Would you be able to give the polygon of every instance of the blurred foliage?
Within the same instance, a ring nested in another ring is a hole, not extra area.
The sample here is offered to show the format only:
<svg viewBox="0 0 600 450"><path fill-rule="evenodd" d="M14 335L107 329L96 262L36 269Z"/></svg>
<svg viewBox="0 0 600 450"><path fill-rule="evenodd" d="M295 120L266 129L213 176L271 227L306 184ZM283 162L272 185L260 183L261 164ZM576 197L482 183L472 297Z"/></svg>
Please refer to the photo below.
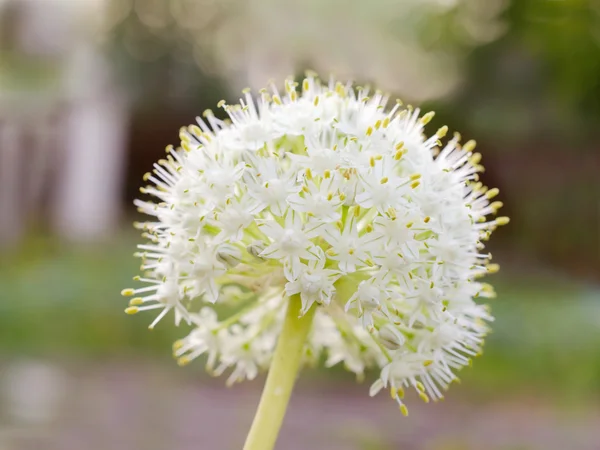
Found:
<svg viewBox="0 0 600 450"><path fill-rule="evenodd" d="M123 312L127 302L119 294L120 289L129 283L129 274L135 273L137 261L131 257L137 237L122 233L114 242L88 247L69 247L46 238L30 239L27 248L15 256L5 255L0 261L0 353L4 356L48 356L84 359L130 357L152 357L174 365L169 356L172 342L188 333L185 327L176 328L166 320L150 333L139 332L151 322L151 315L126 316ZM559 402L591 399L600 393L600 290L558 278L552 275L520 276L513 273L510 278L493 277L500 298L491 302L496 319L486 345L485 356L474 361L474 368L461 372L467 391L495 397L500 393L552 393L552 398ZM348 377L341 370L323 371L322 376Z"/></svg>
<svg viewBox="0 0 600 450"><path fill-rule="evenodd" d="M584 137L592 138L600 118L600 3L590 0L567 0L557 1L535 0L513 0L505 12L508 29L502 37L494 42L476 49L470 56L468 73L458 94L443 101L441 106L452 115L455 123L463 124L485 137L505 143L543 137L554 139L575 139L567 143L581 146L585 141ZM461 105L461 109L450 111L455 105Z"/></svg>
<svg viewBox="0 0 600 450"><path fill-rule="evenodd" d="M325 75L332 71L341 77L369 78L382 89L395 90L414 101L445 95L456 85L461 75L463 58L472 48L494 39L502 33L505 27L498 17L505 5L505 0L405 0L401 2L351 0L347 1L329 0L280 1L276 0L134 0L113 0L109 5L110 21L109 42L115 47L124 49L131 61L164 61L168 55L195 64L200 72L224 78L237 89L248 84L255 88L261 88L269 78L280 79L302 68L306 64Z"/></svg>

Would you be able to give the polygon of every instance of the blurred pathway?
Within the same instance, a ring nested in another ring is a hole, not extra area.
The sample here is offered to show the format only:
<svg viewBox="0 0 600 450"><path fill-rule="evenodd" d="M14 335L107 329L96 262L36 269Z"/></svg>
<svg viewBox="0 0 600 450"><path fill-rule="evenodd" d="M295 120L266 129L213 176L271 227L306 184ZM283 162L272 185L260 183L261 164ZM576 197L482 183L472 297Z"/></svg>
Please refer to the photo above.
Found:
<svg viewBox="0 0 600 450"><path fill-rule="evenodd" d="M262 381L242 384L229 389L223 386L222 379L197 378L192 370L140 364L131 365L113 364L74 370L32 366L12 377L11 386L4 382L4 399L0 411L0 450L48 449L53 450L240 450L258 400ZM328 380L318 382L305 378L296 389L277 450L325 449L330 450L595 450L600 449L600 409L573 414L525 400L511 399L477 403L460 398L460 393L437 405L425 405L416 399L409 401L410 417L404 419L384 393L373 399L368 397L368 386Z"/></svg>

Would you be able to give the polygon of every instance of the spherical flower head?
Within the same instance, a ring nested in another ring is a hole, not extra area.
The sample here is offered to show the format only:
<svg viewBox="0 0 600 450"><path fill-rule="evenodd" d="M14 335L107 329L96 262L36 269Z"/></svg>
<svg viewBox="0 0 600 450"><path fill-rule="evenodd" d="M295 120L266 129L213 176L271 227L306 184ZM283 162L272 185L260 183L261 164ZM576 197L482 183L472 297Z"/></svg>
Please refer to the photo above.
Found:
<svg viewBox="0 0 600 450"><path fill-rule="evenodd" d="M171 310L178 325L182 320L194 327L189 335L176 343L173 350L181 366L204 354L208 357L207 369L217 374L230 371L229 383L253 377L269 366L285 312L287 297L300 297L302 314L316 307L316 317L305 348L305 363L316 362L324 354L327 367L340 363L360 377L367 368L380 369L370 394L386 387L404 414L407 410L403 400L405 389L413 388L424 401L439 399L458 371L480 352L490 316L487 307L474 302L475 297L493 297L492 287L476 280L498 267L488 262L490 255L480 253L492 230L508 221L507 217L488 219L502 204L490 201L499 191L485 188L477 179L482 167L473 140L461 145L458 133L444 145L447 126L427 138L423 129L433 116L397 102L387 109L388 96L334 81L325 84L311 74L300 84L288 79L282 94L274 86L254 97L247 90L238 105L219 104L230 116L225 122L208 110L196 125L181 129L181 148L167 148L167 154L144 179L152 183L141 191L152 199L136 201L140 211L154 218L138 225L150 242L139 246L144 276L135 278L145 286L122 291L133 298L126 313L157 310L151 329ZM212 307L220 303L218 315Z"/></svg>

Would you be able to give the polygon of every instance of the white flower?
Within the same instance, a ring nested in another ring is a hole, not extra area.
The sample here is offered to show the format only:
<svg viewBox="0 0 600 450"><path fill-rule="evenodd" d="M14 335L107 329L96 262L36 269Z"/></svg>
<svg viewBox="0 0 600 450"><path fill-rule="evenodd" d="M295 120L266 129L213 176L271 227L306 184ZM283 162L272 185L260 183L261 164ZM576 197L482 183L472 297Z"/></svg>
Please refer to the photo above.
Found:
<svg viewBox="0 0 600 450"><path fill-rule="evenodd" d="M251 206L247 207L248 212L254 215L261 213L265 208L269 208L272 213L277 216L283 216L288 206L287 201L288 196L297 192L302 188L296 184L296 172L282 167L282 164L276 159L250 157L252 168L247 170L244 175L244 179L248 193L248 200Z"/></svg>
<svg viewBox="0 0 600 450"><path fill-rule="evenodd" d="M368 257L367 250L367 236L359 236L356 218L353 214L351 218L346 220L346 224L341 228L338 226L330 226L325 229L323 237L331 247L326 251L330 259L338 262L339 267L342 272L350 273L356 271L357 266L361 265L365 266ZM357 208L353 211L359 211Z"/></svg>
<svg viewBox="0 0 600 450"><path fill-rule="evenodd" d="M349 299L345 306L346 311L350 310L356 304L357 316L362 318L363 325L371 331L373 324L373 315L382 312L387 313L385 302L390 294L384 282L380 279L373 278L359 283L354 294Z"/></svg>
<svg viewBox="0 0 600 450"><path fill-rule="evenodd" d="M340 207L343 201L337 188L337 183L332 176L324 180L317 185L313 180L304 185L302 191L298 194L290 195L287 199L289 206L295 211L301 213L306 213L319 218L320 222L332 222L337 220L341 217Z"/></svg>
<svg viewBox="0 0 600 450"><path fill-rule="evenodd" d="M301 216L293 211L289 211L284 220L283 226L274 220L265 221L260 224L260 229L269 239L271 243L258 255L265 258L280 260L291 265L291 273L295 276L300 266L300 259L310 260L317 258L315 248L311 238L318 236L318 228L321 228L321 224L303 224Z"/></svg>
<svg viewBox="0 0 600 450"><path fill-rule="evenodd" d="M231 125L211 114L181 132L181 149L169 148L167 157L155 165L142 192L158 200L135 201L140 211L152 217L147 223L136 224L150 242L138 247L145 276L135 278L146 286L122 291L132 297L127 313L155 309L159 311L151 327L173 310L177 324L183 319L194 326L189 335L174 345L180 365L207 354L209 370L219 374L231 369L228 383L254 377L269 366L281 328L288 295L301 298L302 314L316 307L314 323L306 344L305 362L317 362L323 354L327 366L340 363L360 377L368 367L380 369L380 377L372 384L371 395L387 387L404 414L408 411L402 399L405 388L414 388L423 400L438 399L460 369L479 353L491 317L484 305L476 304L474 297L493 297L492 287L476 279L498 269L481 250L493 230L509 221L505 217L486 219L503 205L489 201L499 193L477 182L481 159L472 140L461 146L457 135L441 149L437 149L448 130L444 126L429 138L423 132L432 115L398 105L386 112L386 96L334 82L324 85L311 75L300 84L288 79L284 93L263 91L256 100L247 91L239 105L220 104L231 117ZM212 303L225 303L233 313L218 318Z"/></svg>
<svg viewBox="0 0 600 450"><path fill-rule="evenodd" d="M300 294L302 305L302 312L306 313L315 302L325 305L330 303L332 296L335 292L334 283L341 275L339 271L324 268L326 259L322 251L319 251L317 259L309 260L306 264L302 264L296 276L290 273L289 277L294 281L289 281L285 286L286 295L290 296L296 294Z"/></svg>

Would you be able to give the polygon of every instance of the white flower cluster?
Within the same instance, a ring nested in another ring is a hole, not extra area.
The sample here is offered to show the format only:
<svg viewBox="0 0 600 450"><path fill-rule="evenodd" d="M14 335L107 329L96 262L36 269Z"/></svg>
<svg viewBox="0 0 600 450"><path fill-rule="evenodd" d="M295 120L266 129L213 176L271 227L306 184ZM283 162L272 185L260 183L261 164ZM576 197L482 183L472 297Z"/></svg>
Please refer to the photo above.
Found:
<svg viewBox="0 0 600 450"><path fill-rule="evenodd" d="M151 242L139 246L145 277L136 277L145 287L123 290L123 295L132 297L127 313L149 310L160 311L150 328L173 309L177 325L182 319L194 326L193 331L173 348L182 365L203 354L208 356L208 368L218 374L232 368L229 383L253 377L262 369L268 368L283 320L287 296L300 295L303 313L317 307L315 320L305 348L305 362L316 362L324 357L328 366L340 363L361 377L366 368L378 368L381 374L370 390L372 395L387 387L405 415L404 390L413 387L423 400L440 399L443 391L455 378L455 372L480 352L490 316L485 305L476 304L472 298L494 296L491 286L475 280L498 267L488 262L490 255L479 253L493 229L509 221L505 216L486 221L486 216L495 213L502 203L489 201L499 192L478 182L480 154L473 153L474 141L459 145L459 134L442 146L447 126L427 139L423 130L434 114L402 107L401 101L386 111L387 95L330 81L327 85L311 74L300 84L288 79L282 96L275 87L254 99L248 91L238 105L221 104L231 119L224 122L207 111L197 124L181 130L181 149L167 148L168 154L145 179L153 184L141 190L159 201L136 201L140 210L155 219L138 225Z"/></svg>

